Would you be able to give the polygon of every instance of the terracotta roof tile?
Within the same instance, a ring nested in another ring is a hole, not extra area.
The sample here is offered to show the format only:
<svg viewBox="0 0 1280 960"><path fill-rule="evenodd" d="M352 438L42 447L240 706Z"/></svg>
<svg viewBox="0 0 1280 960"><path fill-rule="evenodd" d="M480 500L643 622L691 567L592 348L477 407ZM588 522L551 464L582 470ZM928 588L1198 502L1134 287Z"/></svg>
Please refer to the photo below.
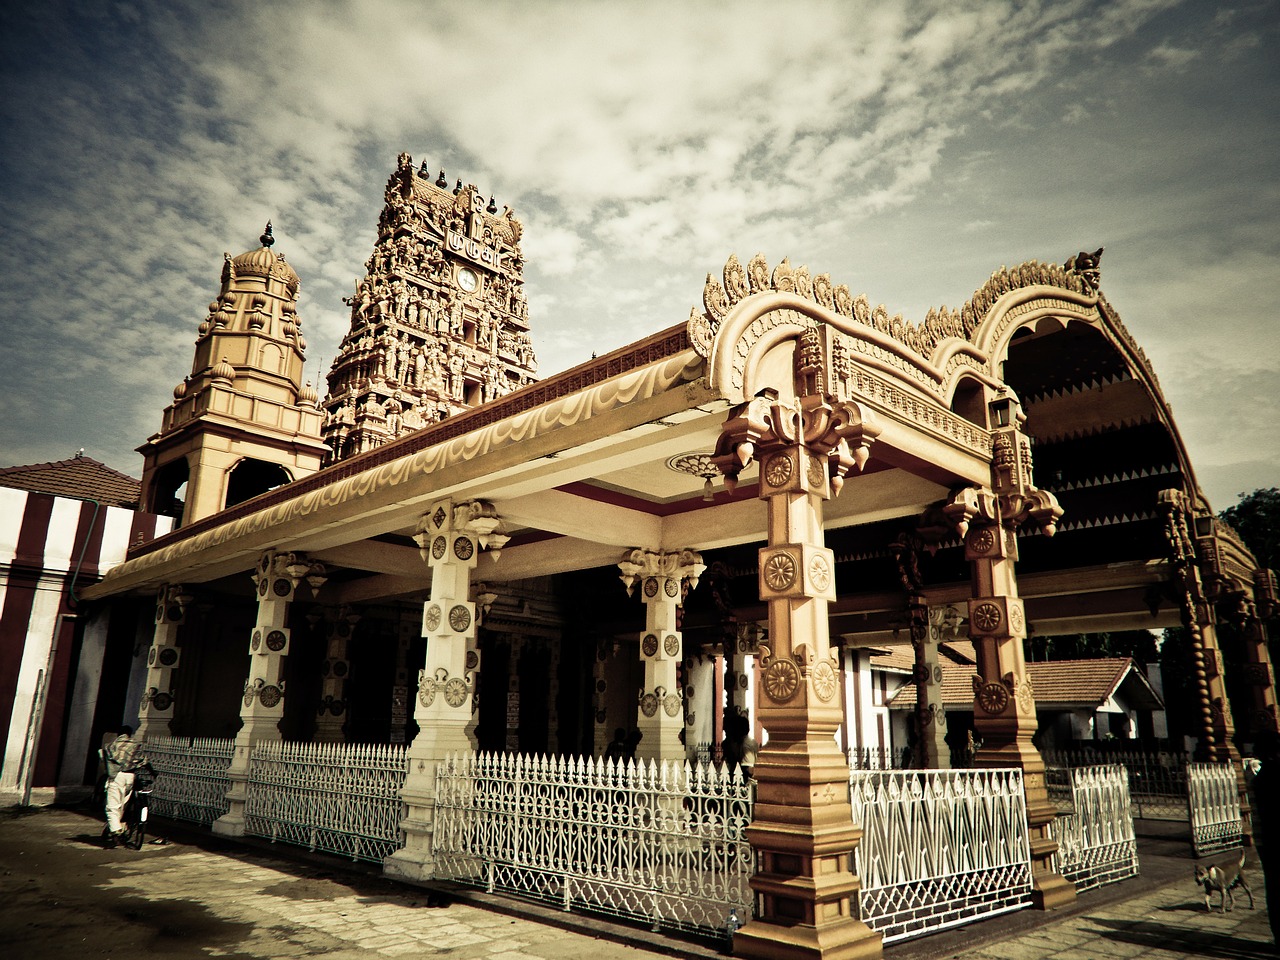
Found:
<svg viewBox="0 0 1280 960"><path fill-rule="evenodd" d="M1038 704L1100 705L1110 697L1134 663L1129 657L1086 660L1037 662L1027 664L1028 675ZM972 678L977 674L972 665L943 662L942 702L944 706L959 707L971 705L973 701ZM916 689L914 684L907 684L892 698L891 706L896 709L911 708L916 704Z"/></svg>
<svg viewBox="0 0 1280 960"><path fill-rule="evenodd" d="M0 468L0 486L21 489L39 493L76 499L95 500L104 505L136 509L140 498L140 481L127 476L91 458L79 455L63 461Z"/></svg>

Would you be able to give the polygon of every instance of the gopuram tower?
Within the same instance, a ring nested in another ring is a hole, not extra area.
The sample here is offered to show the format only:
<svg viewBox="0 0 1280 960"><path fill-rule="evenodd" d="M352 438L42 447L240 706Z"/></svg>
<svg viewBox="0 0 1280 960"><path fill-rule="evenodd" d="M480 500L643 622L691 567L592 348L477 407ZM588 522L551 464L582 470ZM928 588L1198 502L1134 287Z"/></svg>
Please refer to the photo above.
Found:
<svg viewBox="0 0 1280 960"><path fill-rule="evenodd" d="M463 410L501 396L534 380L536 362L529 337L520 240L523 226L508 207L500 215L494 201L460 180L450 189L442 171L433 183L425 163L416 172L410 154L402 153L385 189L385 206L379 219L377 243L352 297L343 299L351 306L351 325L329 372L323 436L332 451L329 463L363 452Z"/></svg>

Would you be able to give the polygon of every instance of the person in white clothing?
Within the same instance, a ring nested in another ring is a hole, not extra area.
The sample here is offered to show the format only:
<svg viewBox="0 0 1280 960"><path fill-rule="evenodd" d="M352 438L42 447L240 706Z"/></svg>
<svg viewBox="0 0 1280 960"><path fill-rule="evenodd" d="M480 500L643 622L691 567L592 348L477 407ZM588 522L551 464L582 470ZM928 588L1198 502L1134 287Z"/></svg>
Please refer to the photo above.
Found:
<svg viewBox="0 0 1280 960"><path fill-rule="evenodd" d="M128 833L122 822L123 810L132 791L139 759L140 743L132 738L132 728L126 725L121 727L120 734L102 751L106 767L106 787L105 812L107 823L107 841L113 846Z"/></svg>

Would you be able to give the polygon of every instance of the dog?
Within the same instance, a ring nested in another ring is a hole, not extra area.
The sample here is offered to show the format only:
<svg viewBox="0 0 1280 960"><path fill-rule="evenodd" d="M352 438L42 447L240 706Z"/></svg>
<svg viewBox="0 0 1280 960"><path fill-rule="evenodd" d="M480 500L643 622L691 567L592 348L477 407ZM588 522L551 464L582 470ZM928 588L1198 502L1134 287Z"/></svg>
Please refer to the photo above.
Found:
<svg viewBox="0 0 1280 960"><path fill-rule="evenodd" d="M1195 867L1195 879L1197 884L1203 887L1206 910L1211 911L1211 893L1217 891L1220 896L1220 908L1224 914L1234 908L1234 896L1232 891L1238 886L1248 894L1250 910L1255 908L1252 893L1242 871L1246 860L1242 849L1239 861Z"/></svg>

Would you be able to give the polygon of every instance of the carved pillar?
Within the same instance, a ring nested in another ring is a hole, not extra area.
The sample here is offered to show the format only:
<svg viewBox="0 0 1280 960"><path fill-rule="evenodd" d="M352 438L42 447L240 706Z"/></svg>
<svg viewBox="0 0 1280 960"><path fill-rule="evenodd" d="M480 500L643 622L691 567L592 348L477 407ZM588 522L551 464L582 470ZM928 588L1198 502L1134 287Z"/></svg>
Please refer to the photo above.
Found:
<svg viewBox="0 0 1280 960"><path fill-rule="evenodd" d="M1023 647L1026 631L1025 609L1018 595L1016 575L1017 529L1028 520L1051 537L1062 511L1052 494L1033 487L1030 441L1021 431L1022 415L1014 398L1003 394L992 403L993 443L992 490L969 488L954 495L944 509L964 537L966 559L970 561L974 596L969 601L969 632L976 649L978 673L973 679L975 733L983 742L973 761L976 767L1020 767L1023 772L1033 876L1033 902L1039 909L1053 909L1075 899L1076 888L1052 868L1058 845L1051 832L1056 811L1046 792L1043 760L1032 739L1038 727L1034 693L1026 670Z"/></svg>
<svg viewBox="0 0 1280 960"><path fill-rule="evenodd" d="M699 554L687 549L672 553L637 548L626 552L618 565L629 594L633 591L636 580L640 581L646 616L645 628L640 637L640 651L644 668L644 684L639 694L636 729L643 735L635 755L641 759L682 760L686 754L679 737L683 726L683 702L678 688L677 669L683 658L682 634L679 629L678 612L682 599L682 585L686 580L695 588L705 567Z"/></svg>
<svg viewBox="0 0 1280 960"><path fill-rule="evenodd" d="M298 584L307 568L306 561L292 553L282 555L268 550L261 557L253 577L258 595L258 613L249 644L249 666L240 713L242 724L237 734L229 771L228 812L212 824L213 833L228 836L244 836L249 762L253 745L261 740L280 739L279 722L283 714L285 684L282 678L284 662L290 648L289 610Z"/></svg>
<svg viewBox="0 0 1280 960"><path fill-rule="evenodd" d="M1266 621L1277 610L1277 595L1275 577L1269 569L1254 570L1253 601L1245 628L1245 678L1250 690L1253 725L1253 735L1255 742L1267 734L1275 735L1280 732L1278 724L1274 666L1270 659Z"/></svg>
<svg viewBox="0 0 1280 960"><path fill-rule="evenodd" d="M506 712L505 749L509 752L518 752L520 748L520 673L521 659L524 654L524 637L513 633L510 637L509 658L508 687L506 693Z"/></svg>
<svg viewBox="0 0 1280 960"><path fill-rule="evenodd" d="M916 736L914 764L921 769L947 769L951 768L950 751L945 739L947 731L946 715L942 702L942 670L938 656L938 646L948 625L948 612L958 621L958 614L950 607L925 607L923 597L912 595L910 607L911 635L915 660L913 669L917 691L915 714Z"/></svg>
<svg viewBox="0 0 1280 960"><path fill-rule="evenodd" d="M361 619L360 615L349 608L344 607L337 612L336 618L325 617L323 621L326 638L326 653L321 668L321 695L317 713L315 741L328 743L345 741L344 725L347 719L346 683L350 676L350 663L348 659L348 644L356 623Z"/></svg>
<svg viewBox="0 0 1280 960"><path fill-rule="evenodd" d="M185 610L192 597L185 593L180 584L161 587L157 594L156 619L152 643L148 653L145 686L140 703L136 739L144 740L151 736L169 736L174 704L174 676L180 664L180 651L177 644L179 628L185 623Z"/></svg>
<svg viewBox="0 0 1280 960"><path fill-rule="evenodd" d="M472 703L480 657L475 647L477 608L470 598L470 577L480 550L480 535L471 521L477 517L494 518L492 506L477 500L461 504L441 500L421 518L415 539L432 572L430 598L424 605L422 635L427 638L425 666L419 674L413 714L420 730L408 750L408 774L401 794L409 809L404 824L406 845L383 862L386 875L411 881L432 877L434 862L431 848L434 816L434 781L436 765L451 755L473 752L476 746Z"/></svg>
<svg viewBox="0 0 1280 960"><path fill-rule="evenodd" d="M859 880L852 870L852 854L862 834L850 815L847 761L833 738L841 720L837 663L829 640L827 606L835 598L833 553L824 546L822 503L840 490L848 470L866 461L868 445L878 431L857 403L828 403L819 370L815 384L809 376L823 361L817 331L810 331L801 342L799 382L811 394L783 403L769 390L733 410L718 441L715 462L732 490L740 470L754 458L760 461L760 497L767 505L768 545L759 552L760 596L769 606L769 638L762 644L760 718L770 734L756 761L757 798L748 838L757 855L757 870L750 882L755 895L755 916L734 938L735 955L756 958L853 958L882 956L882 939L853 914Z"/></svg>
<svg viewBox="0 0 1280 960"><path fill-rule="evenodd" d="M685 697L686 701L685 730L685 756L692 761L696 760L698 747L703 744L709 745L708 756L712 756L719 742L716 738L716 717L721 708L715 697L716 687L716 666L717 658L714 653L700 652L686 662Z"/></svg>

